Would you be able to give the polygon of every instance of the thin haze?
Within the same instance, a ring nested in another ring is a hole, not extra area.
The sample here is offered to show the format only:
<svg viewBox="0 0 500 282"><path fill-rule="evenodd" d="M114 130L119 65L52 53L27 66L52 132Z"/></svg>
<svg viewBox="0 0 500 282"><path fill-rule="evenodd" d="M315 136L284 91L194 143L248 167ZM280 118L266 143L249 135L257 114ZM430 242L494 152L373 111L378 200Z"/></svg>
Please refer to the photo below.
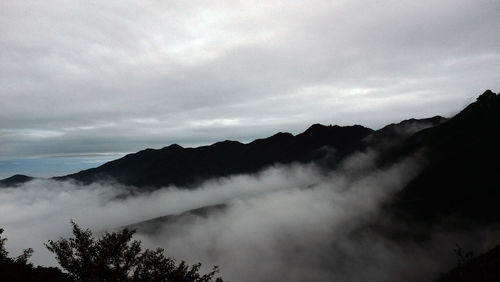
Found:
<svg viewBox="0 0 500 282"><path fill-rule="evenodd" d="M246 141L281 131L297 133L313 123L349 125L360 124L375 128L407 118L453 114L486 88L497 90L500 70L500 2L492 0L398 1L52 1L22 1L5 0L0 2L0 159L42 156L86 154L136 151L148 147L160 147L173 143L196 145L227 139Z"/></svg>

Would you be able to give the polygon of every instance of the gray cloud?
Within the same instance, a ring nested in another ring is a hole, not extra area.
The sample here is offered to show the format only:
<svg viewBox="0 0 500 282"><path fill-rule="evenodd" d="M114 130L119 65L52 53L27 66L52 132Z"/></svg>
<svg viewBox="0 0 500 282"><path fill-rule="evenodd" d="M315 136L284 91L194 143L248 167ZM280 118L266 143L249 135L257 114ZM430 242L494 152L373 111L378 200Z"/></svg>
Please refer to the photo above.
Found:
<svg viewBox="0 0 500 282"><path fill-rule="evenodd" d="M204 144L223 139L239 139L244 141L285 130L297 133L312 123L363 124L374 128L406 118L453 114L487 87L496 90L500 63L498 1L446 1L390 1L323 1L284 3L267 2L251 3L224 1L213 3L200 2L186 4L167 1L132 1L71 3L24 1L2 1L0 16L0 98L0 140L2 158L82 152L132 151L145 147L159 147L175 141L184 145Z"/></svg>
<svg viewBox="0 0 500 282"><path fill-rule="evenodd" d="M199 260L218 265L224 270L225 277L233 281L364 281L401 281L402 277L414 279L404 281L420 281L424 278L431 278L440 265L421 249L415 248L423 254L410 258L404 256L404 252L410 250L411 246L404 250L390 241L373 234L360 236L354 235L357 229L364 226L379 216L379 205L393 193L402 187L417 168L414 161L409 160L385 171L373 170L372 153L352 156L339 171L327 176L309 173L311 185L306 188L301 185L294 185L284 189L231 201L228 208L207 218L188 219L172 226L166 225L164 229L153 235L139 233L139 238L149 246L161 245L173 256L191 261ZM427 265L418 263L421 268L415 268L415 262L426 259ZM408 265L396 264L403 258Z"/></svg>
<svg viewBox="0 0 500 282"><path fill-rule="evenodd" d="M0 189L0 226L6 229L6 234L9 239L9 247L19 251L23 246L32 245L36 251L34 258L34 263L54 263L46 260L49 256L41 245L42 242L63 235L69 235L68 223L70 219L74 219L81 225L91 227L99 231L112 229L167 214L176 214L184 211L215 204L225 203L233 199L251 197L294 187L305 187L321 179L321 175L317 175L313 167L301 166L293 166L288 168L272 168L253 176L242 175L229 178L209 181L199 188L193 191L174 187L168 187L149 193L131 193L134 188L107 183L93 184L89 186L81 186L71 182L61 182L49 180L37 180L29 182L19 187ZM311 176L319 176L314 180Z"/></svg>

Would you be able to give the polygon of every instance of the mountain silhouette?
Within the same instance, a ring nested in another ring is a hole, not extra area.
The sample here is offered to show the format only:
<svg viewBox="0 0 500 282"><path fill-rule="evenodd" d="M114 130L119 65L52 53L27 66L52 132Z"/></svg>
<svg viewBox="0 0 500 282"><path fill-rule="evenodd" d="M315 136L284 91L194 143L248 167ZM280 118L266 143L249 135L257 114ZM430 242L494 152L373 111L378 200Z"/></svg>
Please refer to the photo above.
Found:
<svg viewBox="0 0 500 282"><path fill-rule="evenodd" d="M496 282L500 281L500 268L498 267L500 264L500 245L483 254L469 259L468 261L462 262L456 267L438 279L437 282L466 282L470 281L485 282Z"/></svg>
<svg viewBox="0 0 500 282"><path fill-rule="evenodd" d="M34 178L29 176L18 174L17 174L10 177L0 180L0 187L8 187L17 186L26 182L33 180Z"/></svg>
<svg viewBox="0 0 500 282"><path fill-rule="evenodd" d="M239 174L254 173L276 164L303 163L313 162L327 169L335 169L342 159L357 151L374 150L378 151L376 163L381 169L394 165L406 158L416 156L423 162L420 171L398 192L385 203L386 218L380 222L369 223L367 228L358 232L378 232L400 244L420 242L433 235L432 225L439 226L438 230L452 229L466 232L472 230L485 230L500 223L500 187L499 183L500 139L500 95L487 90L473 102L449 120L440 116L424 119L409 119L396 124L390 124L377 131L358 125L344 127L315 124L302 133L295 135L281 132L267 138L259 139L246 144L229 140L195 148L184 148L176 144L159 149L147 149L104 164L98 167L55 178L57 180L72 180L85 184L108 180L145 189L154 189L170 185L191 188L209 179ZM440 281L497 281L500 273L497 269L500 256L500 246L459 266L442 277ZM224 211L227 207L225 203L203 207L175 214L170 214L128 225L144 233L155 233L161 228L175 228L176 223L196 220ZM25 175L15 175L0 181L0 187L17 186L34 179Z"/></svg>
<svg viewBox="0 0 500 282"><path fill-rule="evenodd" d="M97 181L113 180L125 184L143 187L149 186L153 188L172 184L181 186L194 185L210 178L256 172L274 164L285 164L293 162L315 162L322 166L332 169L336 167L341 159L356 151L365 148L382 148L394 146L416 131L442 123L447 119L437 116L432 118L422 119L409 119L396 124L392 124L376 131L359 125L343 127L339 126L328 126L317 124L311 126L304 132L295 136L289 133L280 132L268 138L258 139L246 144L235 141L222 141L211 145L194 148L184 148L176 143L158 150L152 149L147 149L104 164L99 167L64 176L52 178L58 180L74 180L87 184ZM36 178L23 175L15 175L0 181L0 187L15 186Z"/></svg>
<svg viewBox="0 0 500 282"><path fill-rule="evenodd" d="M441 116L433 116L435 117L420 119L414 119L414 118L402 121L396 124L390 124L374 132L365 138L364 143L364 147L380 150L396 147L405 141L405 139L418 132L425 129L434 127L447 121L448 119Z"/></svg>
<svg viewBox="0 0 500 282"><path fill-rule="evenodd" d="M411 119L387 126L377 131L358 125L344 127L315 124L302 133L295 136L289 133L278 133L270 137L256 140L247 144L229 140L195 148L184 148L175 144L157 150L147 149L104 164L99 167L60 177L55 180L73 180L86 184L98 181L112 180L122 184L151 189L171 185L193 188L205 180L239 174L254 173L274 164L303 163L314 162L332 169L344 156L373 147L380 151L378 163L381 167L392 165L409 156L421 153L425 162L422 170L387 204L391 214L397 214L409 220L430 221L446 218L459 218L464 220L492 222L500 219L500 194L498 174L500 155L500 95L487 90L474 102L449 120L439 116L421 120ZM0 181L0 186L14 186L33 179L27 176L16 175Z"/></svg>
<svg viewBox="0 0 500 282"><path fill-rule="evenodd" d="M138 187L160 187L170 185L192 187L208 179L238 174L254 173L274 164L285 164L295 162L310 162L323 159L327 155L333 155L337 158L341 158L355 151L362 139L374 131L359 125L342 127L314 124L302 133L295 136L289 133L279 133L264 139L258 139L247 144L227 140L210 145L193 148L184 148L176 144L157 150L153 149L147 149L104 164L102 166L61 177L56 177L57 180L75 180L86 184L97 181L112 180L127 185Z"/></svg>
<svg viewBox="0 0 500 282"><path fill-rule="evenodd" d="M500 155L500 95L487 90L473 103L449 120L437 126L422 130L411 136L397 148L386 151L381 158L381 162L386 164L418 152L423 152L427 161L422 172L415 177L395 198L392 204L396 211L411 220L432 221L441 218L458 218L462 220L468 220L489 222L500 220L500 189L498 176Z"/></svg>
<svg viewBox="0 0 500 282"><path fill-rule="evenodd" d="M158 217L135 223L126 226L127 228L136 230L140 233L147 234L153 234L162 230L162 228L176 228L172 226L178 222L181 222L181 224L186 224L187 221L199 220L199 218L207 218L214 215L215 213L224 211L228 206L225 204L217 204L194 209L193 209L176 214L171 214Z"/></svg>

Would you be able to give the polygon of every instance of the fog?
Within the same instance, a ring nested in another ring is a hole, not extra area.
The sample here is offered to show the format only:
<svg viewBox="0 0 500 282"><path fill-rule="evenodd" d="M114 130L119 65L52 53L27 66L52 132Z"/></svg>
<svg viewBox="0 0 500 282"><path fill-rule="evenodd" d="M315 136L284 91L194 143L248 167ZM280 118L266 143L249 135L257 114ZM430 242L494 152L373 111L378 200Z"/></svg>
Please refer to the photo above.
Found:
<svg viewBox="0 0 500 282"><path fill-rule="evenodd" d="M50 180L36 180L15 188L0 189L0 226L5 229L8 250L15 256L24 248L32 247L35 251L31 261L35 264L56 265L54 258L42 244L48 240L71 235L70 219L74 219L79 225L98 233L169 214L177 214L196 208L226 203L226 208L212 211L206 215L183 217L173 223L162 225L154 234L138 230L136 236L147 248L164 247L168 256L191 263L200 262L208 269L213 265L219 265L223 278L232 281L418 281L429 279L445 266L453 259L451 248L459 237L441 232L425 243L408 243L404 245L386 238L369 226L387 219L379 207L419 171L419 157L412 157L386 169L374 168L374 152L356 154L346 160L336 171L326 172L312 165L295 164L274 166L254 175L240 175L208 181L195 190L167 187L151 192L138 193L136 188L104 183L82 186L72 182L58 182Z"/></svg>

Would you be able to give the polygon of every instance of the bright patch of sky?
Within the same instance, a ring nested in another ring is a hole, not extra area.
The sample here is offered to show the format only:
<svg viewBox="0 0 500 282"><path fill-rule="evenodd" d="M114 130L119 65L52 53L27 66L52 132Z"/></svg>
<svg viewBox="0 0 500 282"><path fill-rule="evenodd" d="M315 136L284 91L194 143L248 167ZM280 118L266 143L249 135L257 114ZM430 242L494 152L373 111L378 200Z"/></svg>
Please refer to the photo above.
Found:
<svg viewBox="0 0 500 282"><path fill-rule="evenodd" d="M115 155L86 156L62 157L30 158L4 160L0 160L0 179L6 178L18 173L26 174L30 176L46 178L65 175L77 172L83 170L99 166L104 163L122 156L123 155Z"/></svg>

